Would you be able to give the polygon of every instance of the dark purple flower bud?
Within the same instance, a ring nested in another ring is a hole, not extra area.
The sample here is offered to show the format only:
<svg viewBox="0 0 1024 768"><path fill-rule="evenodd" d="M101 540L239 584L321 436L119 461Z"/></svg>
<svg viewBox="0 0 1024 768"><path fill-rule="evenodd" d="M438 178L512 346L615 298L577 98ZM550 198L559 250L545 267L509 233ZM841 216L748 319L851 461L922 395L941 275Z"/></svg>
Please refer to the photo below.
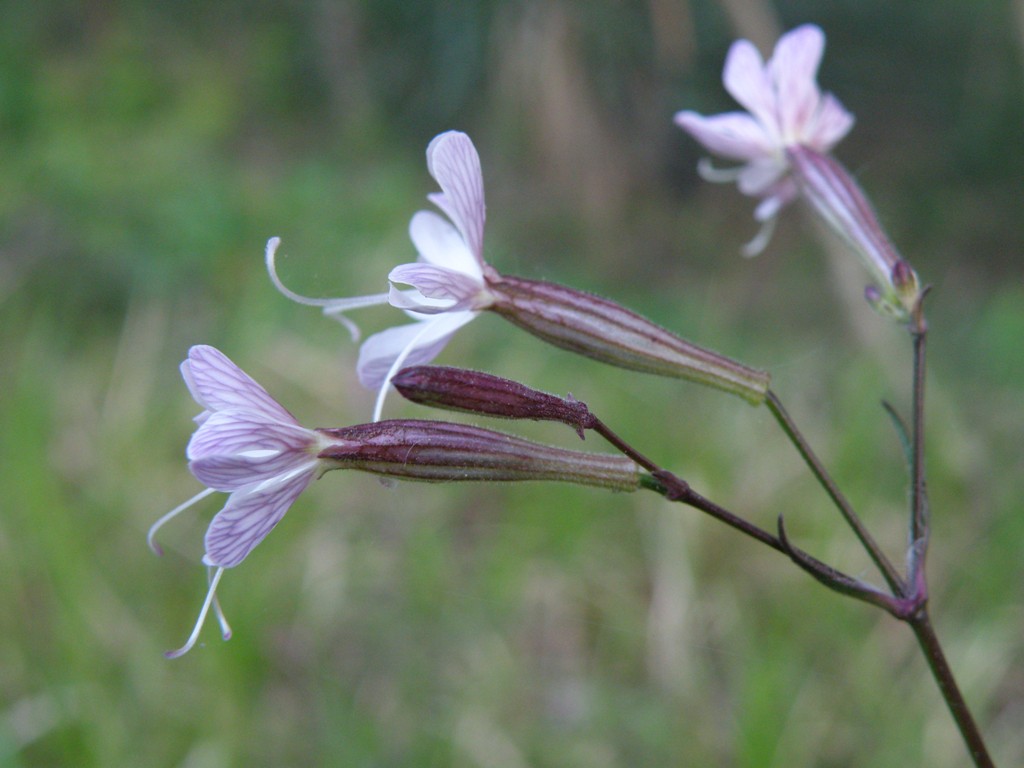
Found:
<svg viewBox="0 0 1024 768"><path fill-rule="evenodd" d="M504 418L562 422L574 428L582 439L585 429L592 428L596 421L585 404L570 397L562 398L536 390L514 381L485 373L444 366L412 366L401 370L390 382L407 399L420 404L451 410L483 414Z"/></svg>
<svg viewBox="0 0 1024 768"><path fill-rule="evenodd" d="M317 430L332 443L319 454L318 458L335 464L336 468L350 468L394 478L427 481L506 481L535 480L568 482L625 491L636 490L640 481L639 468L633 461L622 456L574 451L540 444L503 433L468 425L426 420L387 420L342 428Z"/></svg>
<svg viewBox="0 0 1024 768"><path fill-rule="evenodd" d="M638 371L686 379L737 394L756 405L764 401L769 383L769 374L749 367L691 343L616 303L598 296L552 283L505 276L489 280L488 286L496 301L490 308L521 328L554 345L612 365Z"/></svg>

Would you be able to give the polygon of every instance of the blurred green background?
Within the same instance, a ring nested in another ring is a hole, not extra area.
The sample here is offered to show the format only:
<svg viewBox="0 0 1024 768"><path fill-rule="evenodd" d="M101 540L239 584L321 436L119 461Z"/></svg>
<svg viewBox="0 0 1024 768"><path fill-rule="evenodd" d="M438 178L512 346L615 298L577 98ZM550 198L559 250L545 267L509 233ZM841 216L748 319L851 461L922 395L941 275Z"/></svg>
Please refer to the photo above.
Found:
<svg viewBox="0 0 1024 768"><path fill-rule="evenodd" d="M859 119L836 153L860 177L897 245L932 286L928 453L934 527L930 566L933 615L954 667L1000 765L1024 765L1024 517L1020 498L1024 425L1024 81L1024 3L996 0L893 3L880 0L706 0L475 2L136 2L3 3L0 50L0 766L758 766L964 766L965 752L908 630L875 610L833 596L775 553L655 496L536 485L384 487L372 477L331 473L306 492L274 534L223 581L220 595L236 634L224 644L211 623L193 652L172 663L161 656L186 638L205 591L201 534L218 505L212 498L162 531L163 559L145 548L145 530L158 516L200 489L182 460L196 410L176 371L191 343L217 344L309 425L338 426L367 420L374 397L354 381L355 346L341 327L275 293L261 265L266 238L283 237L281 274L296 291L331 297L382 291L387 269L414 256L405 227L433 187L422 158L430 137L451 127L469 131L482 155L489 206L487 256L501 272L566 282L613 297L694 340L773 372L776 388L879 539L898 560L904 543L905 476L897 440L878 404L908 405L908 339L864 306L860 267L821 244L798 210L787 211L766 254L746 261L738 250L756 231L750 199L697 178L700 149L670 122L682 107L713 114L733 107L719 80L729 41L743 35L769 50L779 31L813 20L829 35L820 79ZM440 361L485 369L584 400L616 430L706 494L768 528L782 512L798 544L851 573L877 577L763 409L690 385L622 373L549 349L489 315L459 334ZM515 425L515 432L574 448L579 442L566 428ZM383 307L355 316L368 333L394 323L396 312ZM389 416L433 415L392 398Z"/></svg>

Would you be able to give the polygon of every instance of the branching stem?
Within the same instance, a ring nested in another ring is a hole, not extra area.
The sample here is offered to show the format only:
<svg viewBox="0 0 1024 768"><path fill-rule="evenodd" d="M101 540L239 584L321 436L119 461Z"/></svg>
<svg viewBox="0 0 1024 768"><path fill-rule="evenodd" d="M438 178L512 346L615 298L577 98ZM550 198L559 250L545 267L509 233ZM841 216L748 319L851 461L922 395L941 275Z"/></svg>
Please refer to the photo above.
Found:
<svg viewBox="0 0 1024 768"><path fill-rule="evenodd" d="M905 595L905 585L900 575L862 523L852 507L794 422L775 393L769 389L766 403L784 432L796 448L820 484L832 500L871 558L882 574L893 594L901 597Z"/></svg>

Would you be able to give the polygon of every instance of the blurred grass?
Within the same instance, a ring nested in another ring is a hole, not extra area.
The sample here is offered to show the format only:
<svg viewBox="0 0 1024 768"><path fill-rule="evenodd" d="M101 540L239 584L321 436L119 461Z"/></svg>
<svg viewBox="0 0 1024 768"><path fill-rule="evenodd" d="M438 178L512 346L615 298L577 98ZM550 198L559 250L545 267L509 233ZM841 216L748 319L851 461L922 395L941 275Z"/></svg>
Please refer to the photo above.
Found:
<svg viewBox="0 0 1024 768"><path fill-rule="evenodd" d="M894 558L903 546L904 476L897 442L878 405L882 397L906 408L906 340L860 306L860 280L830 261L795 214L786 217L768 254L750 263L735 254L754 229L748 200L695 181L695 150L669 124L674 108L727 109L717 81L730 23L716 3L652 4L681 18L678 47L650 49L652 18L616 4L465 4L445 13L439 4L186 4L178 14L141 1L123 6L54 3L10 8L0 38L0 489L0 766L451 765L958 766L963 749L907 632L881 615L833 597L777 557L684 510L645 497L541 486L385 488L370 477L330 474L315 485L220 591L236 636L225 645L208 626L202 647L172 664L160 652L183 641L202 599L201 536L215 501L163 531L164 559L145 548L144 531L157 516L199 489L181 460L195 410L175 370L191 343L216 343L308 424L337 425L366 420L373 397L354 382L355 347L341 328L283 299L267 284L260 258L266 237L281 235L284 279L303 292L342 296L382 289L383 269L413 255L405 225L432 186L421 157L429 137L451 126L472 130L488 176L490 259L502 270L597 289L708 345L772 370L779 391ZM1019 487L1024 377L1019 55L1002 2L979 3L971 16L874 2L778 3L783 27L816 19L831 36L822 80L858 114L858 128L839 152L857 170L916 269L933 283L929 451L935 529L931 562L933 610L951 660L1002 765L1024 762L1024 628ZM763 412L688 385L628 375L550 351L486 316L453 341L442 360L490 370L587 401L609 424L712 496L768 527L782 511L801 546L855 574L871 571ZM569 431L527 425L517 432L572 446ZM384 308L358 317L370 331L394 321ZM580 105L567 134L557 104ZM425 415L393 400L392 414Z"/></svg>

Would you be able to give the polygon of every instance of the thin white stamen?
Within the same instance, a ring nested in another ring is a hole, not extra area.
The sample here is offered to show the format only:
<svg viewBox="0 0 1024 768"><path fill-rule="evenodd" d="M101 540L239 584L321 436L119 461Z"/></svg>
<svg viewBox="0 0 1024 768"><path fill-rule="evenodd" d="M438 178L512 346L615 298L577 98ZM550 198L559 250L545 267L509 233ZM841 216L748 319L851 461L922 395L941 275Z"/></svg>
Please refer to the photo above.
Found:
<svg viewBox="0 0 1024 768"><path fill-rule="evenodd" d="M422 321L424 327L417 333L413 337L403 350L400 353L392 364L382 384L377 397L373 414L373 423L380 420L386 395L390 385L390 381L402 366L408 356L417 343L431 327L434 321Z"/></svg>
<svg viewBox="0 0 1024 768"><path fill-rule="evenodd" d="M187 509L210 494L215 492L215 489L207 488L181 504L159 518L149 529L147 536L147 544L156 555L162 556L163 552L162 548L155 542L155 534L163 525L183 511Z"/></svg>
<svg viewBox="0 0 1024 768"><path fill-rule="evenodd" d="M213 602L213 608L221 629L222 639L226 641L230 639L232 635L232 631L220 604L218 596L214 595ZM212 580L211 575L213 572L213 568L208 568L208 580Z"/></svg>
<svg viewBox="0 0 1024 768"><path fill-rule="evenodd" d="M702 179L714 183L732 183L737 181L744 166L740 166L733 168L716 168L710 159L705 157L700 159L698 162L697 170Z"/></svg>
<svg viewBox="0 0 1024 768"><path fill-rule="evenodd" d="M359 331L356 325L349 319L339 314L347 310L379 305L388 304L388 294L384 293L347 298L336 298L320 299L304 296L293 291L285 286L277 274L275 260L280 241L279 236L268 239L265 252L266 265L270 279L276 288L289 299L304 305L321 307L324 315L333 316L348 329L354 341L359 341Z"/></svg>
<svg viewBox="0 0 1024 768"><path fill-rule="evenodd" d="M742 254L748 258L756 256L762 253L771 239L775 228L776 219L774 216L764 221L757 235L742 248Z"/></svg>
<svg viewBox="0 0 1024 768"><path fill-rule="evenodd" d="M195 645L204 622L210 608L215 599L215 592L220 579L225 569L219 566L210 581L209 589L193 631L186 642L181 648L171 651L165 652L165 657L169 659L177 658L185 654ZM230 636L230 629L227 634Z"/></svg>

